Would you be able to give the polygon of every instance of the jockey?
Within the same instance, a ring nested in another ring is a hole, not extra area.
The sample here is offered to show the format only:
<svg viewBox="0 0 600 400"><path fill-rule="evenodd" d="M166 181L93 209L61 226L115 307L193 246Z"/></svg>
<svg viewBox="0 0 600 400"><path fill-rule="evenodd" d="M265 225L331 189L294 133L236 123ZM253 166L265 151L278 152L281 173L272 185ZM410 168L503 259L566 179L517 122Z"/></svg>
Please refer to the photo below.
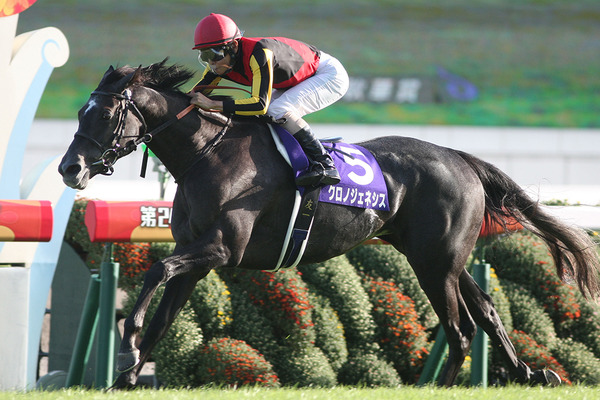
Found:
<svg viewBox="0 0 600 400"><path fill-rule="evenodd" d="M193 49L199 50L199 62L206 66L203 75L197 85L215 85L223 78L251 87L251 94L249 98L219 101L206 97L212 90L190 91L191 103L203 109L220 111L238 115L268 115L277 120L285 120L282 124L298 141L310 160L310 169L295 180L298 186L315 185L331 185L340 182L340 177L332 159L312 132L303 116L322 109L340 99L348 91L349 79L343 66L338 60L313 46L296 40L281 37L245 38L232 19L224 15L212 13L197 24L194 35L195 45Z"/></svg>

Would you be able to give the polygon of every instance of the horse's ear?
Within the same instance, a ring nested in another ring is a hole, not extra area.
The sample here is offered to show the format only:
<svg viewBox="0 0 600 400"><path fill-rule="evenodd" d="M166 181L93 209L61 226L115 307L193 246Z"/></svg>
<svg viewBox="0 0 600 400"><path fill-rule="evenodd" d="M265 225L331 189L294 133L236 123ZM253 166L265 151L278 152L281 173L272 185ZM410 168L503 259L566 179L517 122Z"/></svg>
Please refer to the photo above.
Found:
<svg viewBox="0 0 600 400"><path fill-rule="evenodd" d="M115 71L114 67L111 65L108 69L104 74L100 82L99 87L111 73Z"/></svg>
<svg viewBox="0 0 600 400"><path fill-rule="evenodd" d="M143 73L142 66L141 64L134 72L131 77L131 78L128 83L128 85L131 85L138 84L142 82L142 77Z"/></svg>

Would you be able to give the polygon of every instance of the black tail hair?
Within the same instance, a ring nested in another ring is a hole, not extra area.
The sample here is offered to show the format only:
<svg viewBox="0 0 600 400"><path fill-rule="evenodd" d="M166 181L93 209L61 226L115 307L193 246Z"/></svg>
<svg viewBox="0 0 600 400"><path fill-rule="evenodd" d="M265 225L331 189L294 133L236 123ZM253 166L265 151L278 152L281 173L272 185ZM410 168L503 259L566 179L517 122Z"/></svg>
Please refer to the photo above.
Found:
<svg viewBox="0 0 600 400"><path fill-rule="evenodd" d="M485 192L485 202L486 222L495 222L505 227L507 220L515 220L545 241L549 248L555 264L558 276L564 280L570 278L574 279L583 295L587 297L596 298L600 293L600 262L595 243L587 232L577 227L567 225L543 210L539 202L532 200L517 183L495 166L465 152L457 151L460 156L466 161L479 177Z"/></svg>

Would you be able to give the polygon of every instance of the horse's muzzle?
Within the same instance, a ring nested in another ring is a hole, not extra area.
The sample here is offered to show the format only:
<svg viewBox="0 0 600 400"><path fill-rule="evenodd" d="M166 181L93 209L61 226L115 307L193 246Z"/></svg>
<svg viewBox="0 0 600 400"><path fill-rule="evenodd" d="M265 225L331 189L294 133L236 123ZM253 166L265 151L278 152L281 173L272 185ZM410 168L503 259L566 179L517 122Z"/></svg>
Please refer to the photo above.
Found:
<svg viewBox="0 0 600 400"><path fill-rule="evenodd" d="M58 171L61 175L66 186L76 189L81 190L86 188L88 184L90 176L89 169L84 166L79 162L75 163L71 162L72 163L67 162L66 163L64 159L59 166Z"/></svg>

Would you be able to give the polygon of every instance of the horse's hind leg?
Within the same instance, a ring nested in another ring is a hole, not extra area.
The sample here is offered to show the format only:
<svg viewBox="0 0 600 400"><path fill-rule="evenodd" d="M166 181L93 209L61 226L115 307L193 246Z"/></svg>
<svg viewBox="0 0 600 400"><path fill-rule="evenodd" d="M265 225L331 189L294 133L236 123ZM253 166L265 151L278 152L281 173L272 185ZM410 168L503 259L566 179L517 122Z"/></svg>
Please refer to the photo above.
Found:
<svg viewBox="0 0 600 400"><path fill-rule="evenodd" d="M477 240L483 208L483 202L477 201L478 194L476 190L467 191L469 196L457 198L449 189L444 195L430 195L422 197L409 211L403 212L405 217L398 229L401 234L384 237L406 256L438 317L445 332L449 347L448 359L438 381L439 385L452 386L469 351L476 332L476 326L462 297L459 285L459 278L466 262ZM448 205L453 199L455 204L449 209Z"/></svg>
<svg viewBox="0 0 600 400"><path fill-rule="evenodd" d="M440 385L449 386L453 384L468 353L476 332L476 326L461 295L459 285L459 277L470 250L459 250L448 244L441 241L429 241L408 250L405 246L404 251L419 280L420 285L426 294L440 320L441 325L445 332L449 347L448 359L438 381Z"/></svg>
<svg viewBox="0 0 600 400"><path fill-rule="evenodd" d="M461 296L456 279L451 274L445 277L441 276L433 278L430 276L425 284L420 280L422 286L439 318L448 340L449 350L448 358L443 370L439 377L438 384L444 386L452 386L469 351L476 332L476 327Z"/></svg>
<svg viewBox="0 0 600 400"><path fill-rule="evenodd" d="M509 369L509 373L515 381L523 383L532 383L556 385L560 383L560 377L552 371L536 371L532 372L528 366L517 357L516 351L501 321L490 296L481 289L467 271L463 271L460 277L460 288L470 313L477 323L489 336L493 344L499 351Z"/></svg>

